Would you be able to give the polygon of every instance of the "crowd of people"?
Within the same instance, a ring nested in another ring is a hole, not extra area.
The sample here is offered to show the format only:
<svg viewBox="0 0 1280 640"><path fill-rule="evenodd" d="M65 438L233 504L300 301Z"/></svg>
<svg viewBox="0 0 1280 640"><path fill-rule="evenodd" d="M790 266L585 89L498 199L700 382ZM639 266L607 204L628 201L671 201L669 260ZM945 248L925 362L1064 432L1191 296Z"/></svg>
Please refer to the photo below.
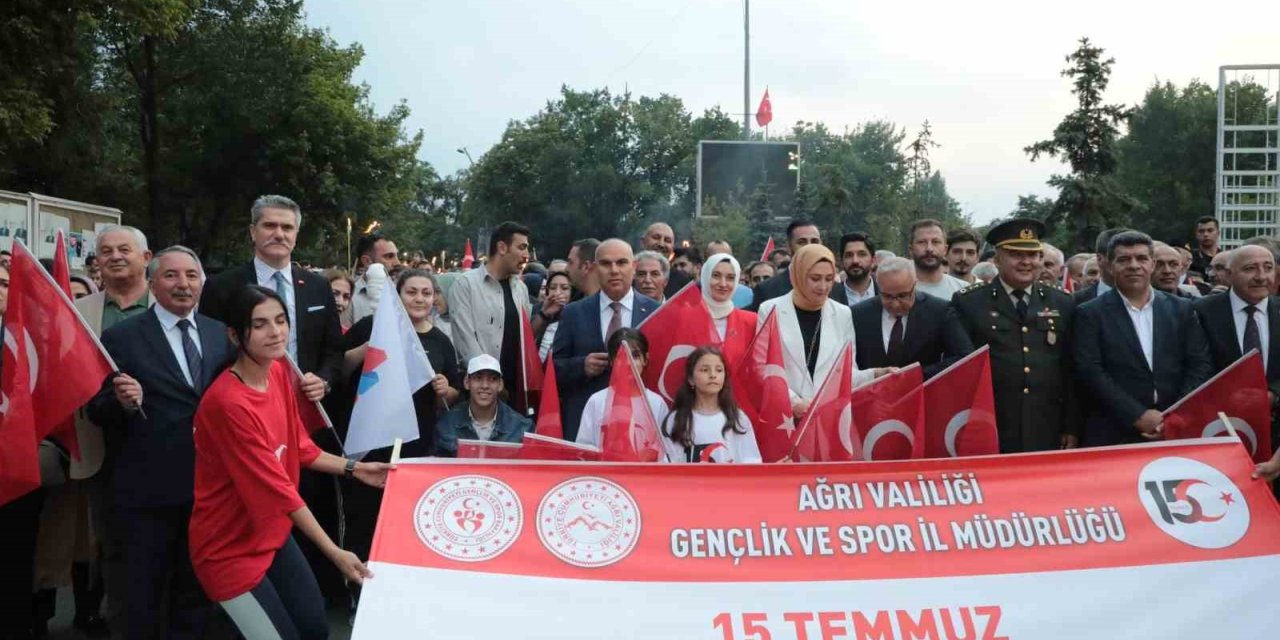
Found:
<svg viewBox="0 0 1280 640"><path fill-rule="evenodd" d="M511 221L497 226L477 267L446 273L420 257L404 261L395 240L379 233L360 238L354 268L322 271L298 265L293 256L304 215L284 196L262 196L249 209L252 260L208 276L195 252L177 245L153 252L139 229L118 225L99 231L94 259L72 281L76 307L120 368L76 418L81 450L77 459L49 441L47 486L0 508L10 540L0 599L14 611L0 619L0 639L40 637L54 612L54 589L73 586L76 630L89 637L161 638L168 637L324 638L326 604L350 606L359 596L390 459L390 448L347 459L342 449L384 284L391 282L436 376L413 397L418 438L404 444L404 457L456 456L460 439L518 442L533 429L533 416L512 407L523 350L522 314L527 314L541 360L555 363L566 440L599 446L611 371L624 347L643 369L650 345L637 327L688 284L700 289L720 342L693 350L673 401L647 391L668 462L761 462L752 426L734 394L732 373L767 316L776 314L792 408L798 423L847 344L855 345L855 387L915 362L931 377L980 346L989 346L1000 451L1011 453L1141 442L1162 438L1161 411L1253 348L1262 352L1273 402L1280 389L1280 344L1269 341L1280 320L1274 270L1280 244L1263 236L1230 251L1219 248L1217 220L1197 220L1194 243L1159 242L1138 230L1110 229L1099 234L1092 252L1067 256L1043 240L1043 224L1015 218L980 235L926 218L913 223L903 257L859 231L833 238L808 219L789 222L784 246L744 266L721 240L693 248L662 221L648 226L635 245L623 238L577 240L563 259L530 262L536 231ZM322 402L337 428L309 433L303 426L295 383L307 400ZM0 256L0 313L8 283L8 256ZM1269 481L1280 471L1280 458L1257 469ZM293 382L285 355L303 372Z"/></svg>

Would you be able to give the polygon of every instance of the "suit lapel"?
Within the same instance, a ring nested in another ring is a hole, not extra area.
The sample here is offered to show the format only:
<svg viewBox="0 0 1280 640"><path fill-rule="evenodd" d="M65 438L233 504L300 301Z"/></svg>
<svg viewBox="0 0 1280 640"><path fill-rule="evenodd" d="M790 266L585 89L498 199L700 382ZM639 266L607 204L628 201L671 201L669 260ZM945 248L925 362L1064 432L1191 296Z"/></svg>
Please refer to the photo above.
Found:
<svg viewBox="0 0 1280 640"><path fill-rule="evenodd" d="M167 340L162 326L153 308L147 311L146 329L143 333L144 338L161 363L163 367L178 384L187 389L191 388L182 372L175 355Z"/></svg>
<svg viewBox="0 0 1280 640"><path fill-rule="evenodd" d="M839 354L841 349L844 345L836 342L837 336L833 305L838 303L831 302L823 306L821 317L817 349L818 353L815 366L815 371L829 370L831 364ZM821 384L820 381L815 380L815 384Z"/></svg>
<svg viewBox="0 0 1280 640"><path fill-rule="evenodd" d="M601 324L601 314L600 307L602 294L598 293L584 299L584 305L587 316L588 327L590 331L589 344L598 344L600 348L591 351L604 351L606 347L602 337L603 327Z"/></svg>
<svg viewBox="0 0 1280 640"><path fill-rule="evenodd" d="M803 337L794 306L788 298L776 305L775 310L778 315L778 325L784 348L793 365L798 367L808 375L808 368L804 352Z"/></svg>
<svg viewBox="0 0 1280 640"><path fill-rule="evenodd" d="M1267 320L1269 332L1268 337L1269 343L1266 357L1265 368L1270 373L1273 369L1273 365L1280 366L1280 298L1271 295L1267 302Z"/></svg>
<svg viewBox="0 0 1280 640"><path fill-rule="evenodd" d="M871 333L871 338L866 341L872 345L873 362L883 362L888 355L886 351L883 338L882 327L884 308L882 302L877 298L873 298L867 304L871 306L873 311L871 320L863 328ZM914 323L914 306L912 312L908 314L907 323L907 332ZM904 333L904 344L908 333Z"/></svg>
<svg viewBox="0 0 1280 640"><path fill-rule="evenodd" d="M1153 291L1152 309L1153 317L1153 334L1152 338L1153 362L1165 355L1165 350L1168 345L1177 343L1176 327L1174 320L1174 303L1172 299L1161 295L1158 291ZM1173 355L1172 352L1166 355Z"/></svg>
<svg viewBox="0 0 1280 640"><path fill-rule="evenodd" d="M995 298L997 311L1011 320L1016 323L1020 323L1017 312L1009 295L1005 290L999 279L995 279L989 286L992 292L991 295Z"/></svg>
<svg viewBox="0 0 1280 640"><path fill-rule="evenodd" d="M201 316L197 318L201 344L202 367L202 378L203 386L202 391L211 384L221 365L223 360L221 348L227 338L211 326L212 319Z"/></svg>
<svg viewBox="0 0 1280 640"><path fill-rule="evenodd" d="M1237 332L1231 305L1229 292L1217 295L1210 307L1210 311L1214 316L1212 325L1229 329L1224 333L1216 336L1210 335L1209 340L1222 340L1226 342L1226 352L1230 361L1238 360L1243 354L1240 347L1241 343L1240 337ZM1274 297L1268 304L1268 321L1270 327L1275 327L1277 319L1272 317L1271 309L1275 308Z"/></svg>
<svg viewBox="0 0 1280 640"><path fill-rule="evenodd" d="M1125 340L1130 349L1132 356L1140 363L1150 371L1150 367L1148 364L1132 320L1127 308L1118 291L1112 290L1103 295L1103 303L1111 308L1103 315L1110 320L1114 329L1118 330Z"/></svg>

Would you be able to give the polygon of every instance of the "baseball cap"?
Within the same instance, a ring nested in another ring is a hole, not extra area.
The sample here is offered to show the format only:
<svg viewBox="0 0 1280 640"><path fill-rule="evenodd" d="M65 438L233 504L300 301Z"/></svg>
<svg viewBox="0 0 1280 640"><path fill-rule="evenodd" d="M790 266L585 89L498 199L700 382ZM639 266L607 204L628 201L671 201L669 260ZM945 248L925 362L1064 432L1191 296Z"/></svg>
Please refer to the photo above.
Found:
<svg viewBox="0 0 1280 640"><path fill-rule="evenodd" d="M481 354L474 357L469 361L467 369L467 375L470 376L482 371L491 371L497 373L500 377L502 374L500 364L498 360L492 356L487 354Z"/></svg>

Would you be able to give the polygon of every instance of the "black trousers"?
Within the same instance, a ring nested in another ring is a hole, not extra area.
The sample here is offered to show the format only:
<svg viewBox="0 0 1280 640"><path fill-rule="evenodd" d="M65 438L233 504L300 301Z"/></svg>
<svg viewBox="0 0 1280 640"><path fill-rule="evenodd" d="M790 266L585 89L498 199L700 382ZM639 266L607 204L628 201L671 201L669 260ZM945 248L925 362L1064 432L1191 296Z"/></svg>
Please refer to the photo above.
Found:
<svg viewBox="0 0 1280 640"><path fill-rule="evenodd" d="M115 511L117 534L123 542L127 583L125 595L125 637L131 640L203 638L207 630L212 607L195 578L188 550L188 529L192 506L186 505L149 508L120 508Z"/></svg>
<svg viewBox="0 0 1280 640"><path fill-rule="evenodd" d="M230 617L245 640L324 640L328 635L328 622L325 614L324 601L314 576L294 539L290 537L276 554L263 580L249 592L220 604Z"/></svg>
<svg viewBox="0 0 1280 640"><path fill-rule="evenodd" d="M44 489L37 489L0 507L0 640L7 640L11 638L27 638L31 636L34 620L34 559L40 516L44 500Z"/></svg>

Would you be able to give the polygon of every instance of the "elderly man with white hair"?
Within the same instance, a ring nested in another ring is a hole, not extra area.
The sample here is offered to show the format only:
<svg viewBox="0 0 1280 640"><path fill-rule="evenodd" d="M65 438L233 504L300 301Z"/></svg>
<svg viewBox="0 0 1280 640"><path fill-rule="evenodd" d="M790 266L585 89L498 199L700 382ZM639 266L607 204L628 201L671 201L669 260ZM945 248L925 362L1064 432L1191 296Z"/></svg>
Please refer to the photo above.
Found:
<svg viewBox="0 0 1280 640"><path fill-rule="evenodd" d="M920 363L926 378L934 375L974 349L970 338L959 323L947 321L948 302L917 290L916 269L911 259L892 257L879 262L876 275L876 297L851 307L856 342L855 355L859 369L872 369L884 367L903 367L913 363Z"/></svg>

